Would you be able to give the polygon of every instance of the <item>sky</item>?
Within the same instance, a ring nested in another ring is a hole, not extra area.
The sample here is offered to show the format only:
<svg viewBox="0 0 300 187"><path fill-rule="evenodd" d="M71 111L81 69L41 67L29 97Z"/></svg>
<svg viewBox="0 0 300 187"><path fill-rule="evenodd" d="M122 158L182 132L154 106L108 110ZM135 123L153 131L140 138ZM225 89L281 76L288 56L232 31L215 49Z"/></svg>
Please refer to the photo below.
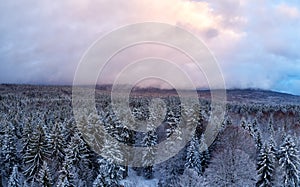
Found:
<svg viewBox="0 0 300 187"><path fill-rule="evenodd" d="M180 0L130 0L126 1L120 0L47 0L40 1L34 0L11 0L0 3L0 83L53 84L72 84L76 69L82 56L93 42L113 30L129 24L144 22L160 22L178 26L196 35L207 45L219 63L226 83L226 88L254 88L267 89L300 95L300 4L295 0L288 1L274 0L212 0L208 1L200 0L196 1ZM194 79L200 76L190 68L190 63L181 62L181 67L188 70ZM118 61L135 52L129 50L127 54L115 59L115 66L110 67L113 73L118 68ZM166 49L161 49L166 53L172 53Z"/></svg>

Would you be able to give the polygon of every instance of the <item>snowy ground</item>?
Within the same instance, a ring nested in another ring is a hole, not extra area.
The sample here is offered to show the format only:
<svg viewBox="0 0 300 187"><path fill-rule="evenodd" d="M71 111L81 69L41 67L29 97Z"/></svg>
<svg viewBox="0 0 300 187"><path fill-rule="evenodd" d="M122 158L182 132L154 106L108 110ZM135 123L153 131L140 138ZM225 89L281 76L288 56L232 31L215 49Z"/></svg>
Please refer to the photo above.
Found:
<svg viewBox="0 0 300 187"><path fill-rule="evenodd" d="M157 187L158 185L158 179L145 180L145 178L141 176L137 176L136 172L131 169L129 169L128 173L128 177L120 182L121 185L124 185L124 187Z"/></svg>

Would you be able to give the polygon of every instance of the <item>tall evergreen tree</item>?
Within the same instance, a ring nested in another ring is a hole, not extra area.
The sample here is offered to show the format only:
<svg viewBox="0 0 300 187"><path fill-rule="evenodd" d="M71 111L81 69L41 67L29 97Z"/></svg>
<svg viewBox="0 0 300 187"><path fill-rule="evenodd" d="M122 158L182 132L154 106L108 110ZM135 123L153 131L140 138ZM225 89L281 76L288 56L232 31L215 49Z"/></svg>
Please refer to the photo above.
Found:
<svg viewBox="0 0 300 187"><path fill-rule="evenodd" d="M47 163L44 160L42 167L39 171L38 178L37 180L39 184L43 187L51 187L53 185L52 180L51 174L48 167Z"/></svg>
<svg viewBox="0 0 300 187"><path fill-rule="evenodd" d="M260 151L259 155L258 156L257 167L258 179L256 185L256 186L261 187L270 187L274 185L273 180L274 182L275 166L275 162L276 160L274 152L271 149L267 144L264 144Z"/></svg>
<svg viewBox="0 0 300 187"><path fill-rule="evenodd" d="M263 143L262 144L262 139L260 131L258 131L255 138L255 143L257 150L258 153L259 151L262 147Z"/></svg>
<svg viewBox="0 0 300 187"><path fill-rule="evenodd" d="M34 179L33 180L37 179L37 178L39 171L42 167L44 161L49 160L50 160L50 154L44 131L40 124L37 128L36 130L32 135L29 141L29 143L24 156L23 160L26 167L24 173L28 180Z"/></svg>
<svg viewBox="0 0 300 187"><path fill-rule="evenodd" d="M22 132L22 147L21 154L25 154L30 141L31 136L33 132L32 123L31 125L32 121L32 115L28 116L27 116Z"/></svg>
<svg viewBox="0 0 300 187"><path fill-rule="evenodd" d="M274 125L274 121L273 114L271 114L269 118L268 127L268 133L269 133L273 136L275 134Z"/></svg>
<svg viewBox="0 0 300 187"><path fill-rule="evenodd" d="M158 186L163 187L169 187L178 186L178 185L180 182L180 175L183 174L184 163L182 162L184 155L183 156L180 152L179 154L162 163L155 165L155 169L159 174L160 172Z"/></svg>
<svg viewBox="0 0 300 187"><path fill-rule="evenodd" d="M68 145L65 152L66 152L66 159L68 162L68 164L74 166L75 170L75 173L79 174L78 175L79 179L85 180L88 178L92 178L92 174L90 171L91 166L92 168L91 161L91 152L88 147L86 143L84 142L79 133L75 133Z"/></svg>
<svg viewBox="0 0 300 187"><path fill-rule="evenodd" d="M201 136L200 142L201 158L201 173L204 173L206 168L208 168L210 157L210 153L207 145L206 142L204 135L203 133Z"/></svg>
<svg viewBox="0 0 300 187"><path fill-rule="evenodd" d="M18 166L16 164L13 168L12 174L10 176L8 183L8 187L21 187L20 178L18 170Z"/></svg>
<svg viewBox="0 0 300 187"><path fill-rule="evenodd" d="M174 124L171 126L166 131L167 140L166 143L164 147L164 154L166 155L170 155L167 157L170 157L176 155L181 148L185 146L184 144L183 146L184 141L182 141L183 139L183 134L182 129L179 128L179 125L181 124Z"/></svg>
<svg viewBox="0 0 300 187"><path fill-rule="evenodd" d="M83 117L80 122L86 125L81 125L85 128L81 127L85 130L84 134L88 135L85 139L87 142L91 147L91 148L97 152L100 152L102 148L104 143L105 133L104 129L103 119L99 119L99 117L97 114L91 113L88 117L87 122L84 122L85 119Z"/></svg>
<svg viewBox="0 0 300 187"><path fill-rule="evenodd" d="M145 177L149 179L152 178L152 173L156 152L156 148L154 147L157 143L158 138L156 133L155 130L152 130L148 132L147 133L143 140L143 144L146 146L147 146L144 152L143 151L142 162L144 166L144 171Z"/></svg>
<svg viewBox="0 0 300 187"><path fill-rule="evenodd" d="M111 119L110 124L106 124L107 129L114 139L123 144L129 145L129 146L134 144L134 135L133 131L128 130L133 127L129 126L133 124L138 124L132 118L127 116L127 114L122 112L118 111L117 115L112 115ZM110 145L109 144L111 151L109 152L113 152L117 153L108 157L113 158L116 160L119 160L123 162L122 165L126 165L121 170L125 169L122 175L126 177L128 173L128 161L133 159L131 154L129 152L128 146ZM121 110L125 112L126 109ZM102 136L102 137L107 138L109 137ZM117 118L119 117L120 119Z"/></svg>
<svg viewBox="0 0 300 187"><path fill-rule="evenodd" d="M112 113L99 122L104 123L105 129L109 132L110 136L101 130L99 131L100 135L103 134L102 136L96 135L96 141L101 142L102 146L99 146L102 157L98 159L99 166L100 166L97 178L102 180L103 183L108 184L108 183L115 184L126 175L126 167L119 165L120 163L124 164L127 160L126 150L124 147L120 146L119 141L126 142L124 134L128 134L126 132L122 135L124 129L120 128L120 123L116 116L110 111L108 111ZM109 169L105 172L105 168Z"/></svg>
<svg viewBox="0 0 300 187"><path fill-rule="evenodd" d="M3 137L1 150L0 155L1 173L2 176L8 178L9 178L9 176L12 171L13 166L17 163L17 159L16 140L14 133L13 135L14 127L11 123L7 122L6 123L4 126L4 133Z"/></svg>
<svg viewBox="0 0 300 187"><path fill-rule="evenodd" d="M277 157L278 159L278 152L277 145L275 141L273 136L271 135L270 137L268 146L269 146L271 153L275 155L275 159L278 161Z"/></svg>
<svg viewBox="0 0 300 187"><path fill-rule="evenodd" d="M245 118L243 116L240 122L241 126L244 130L245 130L249 131L248 125Z"/></svg>
<svg viewBox="0 0 300 187"><path fill-rule="evenodd" d="M152 111L150 114L149 121L147 124L147 132L142 141L143 145L146 146L142 154L142 161L144 169L144 173L146 178L149 179L153 177L153 167L155 159L157 149L155 146L157 145L158 141L158 136L156 131L155 126L157 122L157 117L156 113ZM151 108L149 109L153 110L153 108Z"/></svg>
<svg viewBox="0 0 300 187"><path fill-rule="evenodd" d="M95 179L93 183L93 187L104 187L105 186L105 182L102 176L100 175L98 175L96 179Z"/></svg>
<svg viewBox="0 0 300 187"><path fill-rule="evenodd" d="M119 166L110 159L99 158L98 160L99 166L99 173L93 184L94 187L100 187L104 186L111 187L116 187L119 185L119 181L123 178L122 172L124 172L124 167L121 167Z"/></svg>
<svg viewBox="0 0 300 187"><path fill-rule="evenodd" d="M288 135L287 135L284 140L280 148L278 153L279 157L279 164L280 164L283 171L283 186L295 187L300 185L299 177L300 175L300 165L299 152L296 144L292 136Z"/></svg>
<svg viewBox="0 0 300 187"><path fill-rule="evenodd" d="M65 141L63 137L62 130L62 124L60 123L55 123L53 127L49 133L48 138L49 142L49 148L51 155L51 159L56 163L53 169L55 170L59 170L60 169L59 166L61 166L64 160L65 152L64 150L66 146Z"/></svg>
<svg viewBox="0 0 300 187"><path fill-rule="evenodd" d="M261 134L261 132L258 125L257 119L254 119L252 123L250 124L248 125L250 125L249 128L250 135L254 138L257 151L258 154L260 150L261 149L263 144Z"/></svg>
<svg viewBox="0 0 300 187"><path fill-rule="evenodd" d="M227 129L225 128L232 125L232 123L231 118L228 116L227 115L222 123L220 130L221 131L223 131L225 129ZM244 129L245 127L245 121L242 121L241 127L242 126Z"/></svg>
<svg viewBox="0 0 300 187"><path fill-rule="evenodd" d="M77 185L74 182L74 175L73 171L74 171L73 167L70 163L69 161L65 160L63 163L62 168L59 172L59 175L57 183L57 187L74 187ZM67 159L66 157L65 159Z"/></svg>
<svg viewBox="0 0 300 187"><path fill-rule="evenodd" d="M193 136L192 140L191 140L189 145L187 149L186 161L185 166L187 168L191 168L195 170L198 174L199 176L202 172L201 158L200 147L200 146L198 138L195 136Z"/></svg>

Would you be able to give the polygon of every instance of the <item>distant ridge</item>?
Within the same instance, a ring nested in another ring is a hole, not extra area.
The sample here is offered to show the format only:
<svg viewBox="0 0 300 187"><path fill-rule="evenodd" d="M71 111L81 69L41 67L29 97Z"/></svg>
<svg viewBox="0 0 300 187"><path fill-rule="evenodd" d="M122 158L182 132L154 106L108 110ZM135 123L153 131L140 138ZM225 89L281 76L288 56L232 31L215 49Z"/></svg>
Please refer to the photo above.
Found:
<svg viewBox="0 0 300 187"><path fill-rule="evenodd" d="M300 96L287 93L277 92L278 91L259 89L248 88L246 89L230 89L226 90L227 98L227 102L232 103L236 102L240 103L255 104L269 104L274 105L283 104L296 105L300 105ZM0 94L11 93L20 93L36 91L47 92L51 92L57 90L57 92L61 91L70 95L71 95L72 91L72 85L56 85L58 86L50 85L41 85L19 84L0 84ZM135 94L143 96L172 96L177 95L177 91L174 89L162 89L153 87L145 88L134 87L131 91L132 91L133 95ZM205 89L198 89L197 92L200 99L205 99L210 100L211 96L211 90ZM108 85L96 85L96 92L102 92L108 94L110 94L113 85L106 84ZM181 90L188 94L192 90ZM86 87L91 87L87 85ZM218 91L217 89L213 91Z"/></svg>
<svg viewBox="0 0 300 187"><path fill-rule="evenodd" d="M259 92L274 93L293 96L300 96L300 95L298 95L290 93L280 91L272 90L257 88L230 88L225 90L227 91L225 92L232 92L236 91L245 92ZM68 84L57 85L47 84L26 84L6 83L1 83L0 86L5 86L9 87L16 86L29 86L36 87L34 86L53 87L72 87L72 85ZM148 90L157 91L163 90L164 91L177 91L174 89L166 89L154 87L134 87L134 90L138 91L140 90L144 91ZM96 87L96 89L103 90L111 90L112 86L112 84L97 84ZM213 90L217 91L218 89L201 88L197 88L197 91L200 92L209 92L212 90ZM85 87L95 87L92 85L82 85ZM182 89L180 90L190 91L192 90Z"/></svg>

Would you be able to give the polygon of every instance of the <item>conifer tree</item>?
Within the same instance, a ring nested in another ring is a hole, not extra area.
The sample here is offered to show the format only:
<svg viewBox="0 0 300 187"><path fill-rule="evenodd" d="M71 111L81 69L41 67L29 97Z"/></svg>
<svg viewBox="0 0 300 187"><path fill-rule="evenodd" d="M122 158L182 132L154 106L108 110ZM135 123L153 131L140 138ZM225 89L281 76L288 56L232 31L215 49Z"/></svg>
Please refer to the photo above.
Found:
<svg viewBox="0 0 300 187"><path fill-rule="evenodd" d="M275 133L274 126L274 122L273 115L272 113L269 119L268 126L268 132L273 136Z"/></svg>
<svg viewBox="0 0 300 187"><path fill-rule="evenodd" d="M97 152L100 152L103 146L105 135L103 119L99 119L98 115L93 113L91 113L88 117L88 119L84 134L86 134L89 136L85 138L85 139L91 147L91 148ZM84 120L83 118L82 121ZM86 122L81 122L84 123Z"/></svg>
<svg viewBox="0 0 300 187"><path fill-rule="evenodd" d="M152 172L155 156L156 152L156 148L154 147L157 143L157 133L154 131L152 130L148 132L147 133L143 140L143 144L146 146L147 146L144 152L143 153L142 162L144 166L144 169L145 177L149 179L152 177Z"/></svg>
<svg viewBox="0 0 300 187"><path fill-rule="evenodd" d="M157 122L158 117L156 112L155 114L153 107L150 107L150 111L151 109L149 120L147 124L147 132L145 136L143 137L142 142L145 147L143 152L142 153L142 162L144 169L143 167L144 172L144 176L148 179L152 178L153 174L153 167L157 150L156 146L158 142L158 136L156 131L155 126L158 121Z"/></svg>
<svg viewBox="0 0 300 187"><path fill-rule="evenodd" d="M13 166L16 164L17 160L16 140L15 137L13 133L14 127L11 123L7 122L4 127L4 133L2 141L2 143L0 155L1 173L2 176L8 178L12 171Z"/></svg>
<svg viewBox="0 0 300 187"><path fill-rule="evenodd" d="M247 122L245 118L243 116L240 121L241 126L244 130L249 131L249 127Z"/></svg>
<svg viewBox="0 0 300 187"><path fill-rule="evenodd" d="M257 167L258 179L256 185L256 186L261 187L270 187L274 185L273 180L274 180L275 168L275 162L276 160L274 152L271 149L268 145L268 144L265 143L261 149L259 155L258 154Z"/></svg>
<svg viewBox="0 0 300 187"><path fill-rule="evenodd" d="M121 146L120 147L118 143L115 143L108 138L110 137L105 137L104 140L101 151L103 158L98 159L98 162L100 166L104 166L101 168L103 169L106 165L109 169L110 167L109 172L111 173L108 173L109 178L118 178L118 180L123 178L126 168L123 166L118 165L118 163L126 163L126 160L124 160L128 158L124 158L124 151Z"/></svg>
<svg viewBox="0 0 300 187"><path fill-rule="evenodd" d="M32 116L28 116L25 122L22 133L22 145L23 143L21 153L24 154L25 154L27 148L29 144L29 141L33 132L32 125L31 126L32 120L31 121L32 117Z"/></svg>
<svg viewBox="0 0 300 187"><path fill-rule="evenodd" d="M32 135L31 137L23 159L26 167L24 173L28 180L34 179L35 180L36 179L40 169L42 168L43 162L50 159L50 153L48 149L45 134L43 128L39 124L36 130Z"/></svg>
<svg viewBox="0 0 300 187"><path fill-rule="evenodd" d="M48 137L49 151L50 149L51 158L53 161L53 166L52 166L55 171L59 171L61 166L62 166L63 160L64 162L65 150L66 144L62 134L62 124L60 123L55 123L53 127L49 133Z"/></svg>
<svg viewBox="0 0 300 187"><path fill-rule="evenodd" d="M210 155L208 147L206 143L206 141L203 133L201 136L200 145L200 147L202 152L201 153L201 173L204 173L205 169L208 168L210 157Z"/></svg>
<svg viewBox="0 0 300 187"><path fill-rule="evenodd" d="M105 186L105 184L101 175L98 175L96 179L95 179L93 183L93 187L101 187Z"/></svg>
<svg viewBox="0 0 300 187"><path fill-rule="evenodd" d="M279 163L283 171L283 186L295 186L295 187L300 185L299 179L300 169L300 165L299 152L296 144L292 136L288 135L287 135L284 140L281 146L280 147L278 155L279 155Z"/></svg>
<svg viewBox="0 0 300 187"><path fill-rule="evenodd" d="M262 147L262 143L263 145L262 140L262 139L260 131L258 131L255 138L255 143L258 153L259 151Z"/></svg>
<svg viewBox="0 0 300 187"><path fill-rule="evenodd" d="M20 178L19 179L20 175L19 177L18 167L16 164L13 168L12 174L10 176L8 183L8 187L21 187Z"/></svg>
<svg viewBox="0 0 300 187"><path fill-rule="evenodd" d="M57 187L74 187L77 185L74 182L74 169L73 167L67 159L65 156L65 161L63 163L62 168L59 172L59 175L57 183Z"/></svg>
<svg viewBox="0 0 300 187"><path fill-rule="evenodd" d="M277 156L278 158L278 152L277 145L275 141L273 136L271 134L269 141L269 145L268 145L270 149L271 153L275 155L275 158L278 162Z"/></svg>
<svg viewBox="0 0 300 187"><path fill-rule="evenodd" d="M113 138L119 142L123 143L121 144L133 145L134 141L133 136L134 138L134 134L133 131L130 131L130 125L135 124L137 124L134 120L133 118L126 116L128 114L118 111L119 112L114 115L112 115L111 119L110 124L106 124L106 127L108 127L108 129ZM111 144L110 146L109 144L111 151L108 152L115 153L112 155L108 157L113 158L116 160L121 160L125 166L122 166L123 176L126 177L128 172L128 161L133 159L129 157L133 156L129 153L128 146L120 146L116 144L114 145ZM101 137L108 138L104 136L103 136ZM127 109L123 109L124 111ZM117 118L119 117L120 119ZM108 143L107 141L106 144Z"/></svg>
<svg viewBox="0 0 300 187"><path fill-rule="evenodd" d="M202 172L201 158L200 147L199 141L195 135L190 142L189 147L188 145L187 151L185 167L187 168L191 168L195 170L198 174L199 176Z"/></svg>
<svg viewBox="0 0 300 187"><path fill-rule="evenodd" d="M82 139L79 133L75 133L68 145L65 152L66 152L66 159L68 162L68 164L73 166L75 170L74 172L78 174L79 179L81 179L85 180L92 177L90 171L89 173L91 166L91 152L89 149L87 145Z"/></svg>
<svg viewBox="0 0 300 187"><path fill-rule="evenodd" d="M179 125L182 125L180 124L176 124L178 125L174 125L167 129L167 135L166 133L167 139L166 144L164 148L164 154L172 156L177 154L181 147L184 147L183 143L185 143L181 140L183 140L183 134L182 129L179 129Z"/></svg>
<svg viewBox="0 0 300 187"><path fill-rule="evenodd" d="M258 128L257 119L255 118L252 123L249 121L248 122L245 128L245 129L249 131L250 135L255 138L257 134L258 130Z"/></svg>
<svg viewBox="0 0 300 187"><path fill-rule="evenodd" d="M37 180L39 184L43 187L51 187L53 185L52 180L51 174L48 167L47 163L44 160L42 167L39 171L38 178Z"/></svg>
<svg viewBox="0 0 300 187"><path fill-rule="evenodd" d="M99 158L98 160L99 166L99 170L98 175L93 184L94 187L103 187L101 186L117 187L119 183L119 182L123 177L122 173L124 170L124 168L117 165L110 159Z"/></svg>

